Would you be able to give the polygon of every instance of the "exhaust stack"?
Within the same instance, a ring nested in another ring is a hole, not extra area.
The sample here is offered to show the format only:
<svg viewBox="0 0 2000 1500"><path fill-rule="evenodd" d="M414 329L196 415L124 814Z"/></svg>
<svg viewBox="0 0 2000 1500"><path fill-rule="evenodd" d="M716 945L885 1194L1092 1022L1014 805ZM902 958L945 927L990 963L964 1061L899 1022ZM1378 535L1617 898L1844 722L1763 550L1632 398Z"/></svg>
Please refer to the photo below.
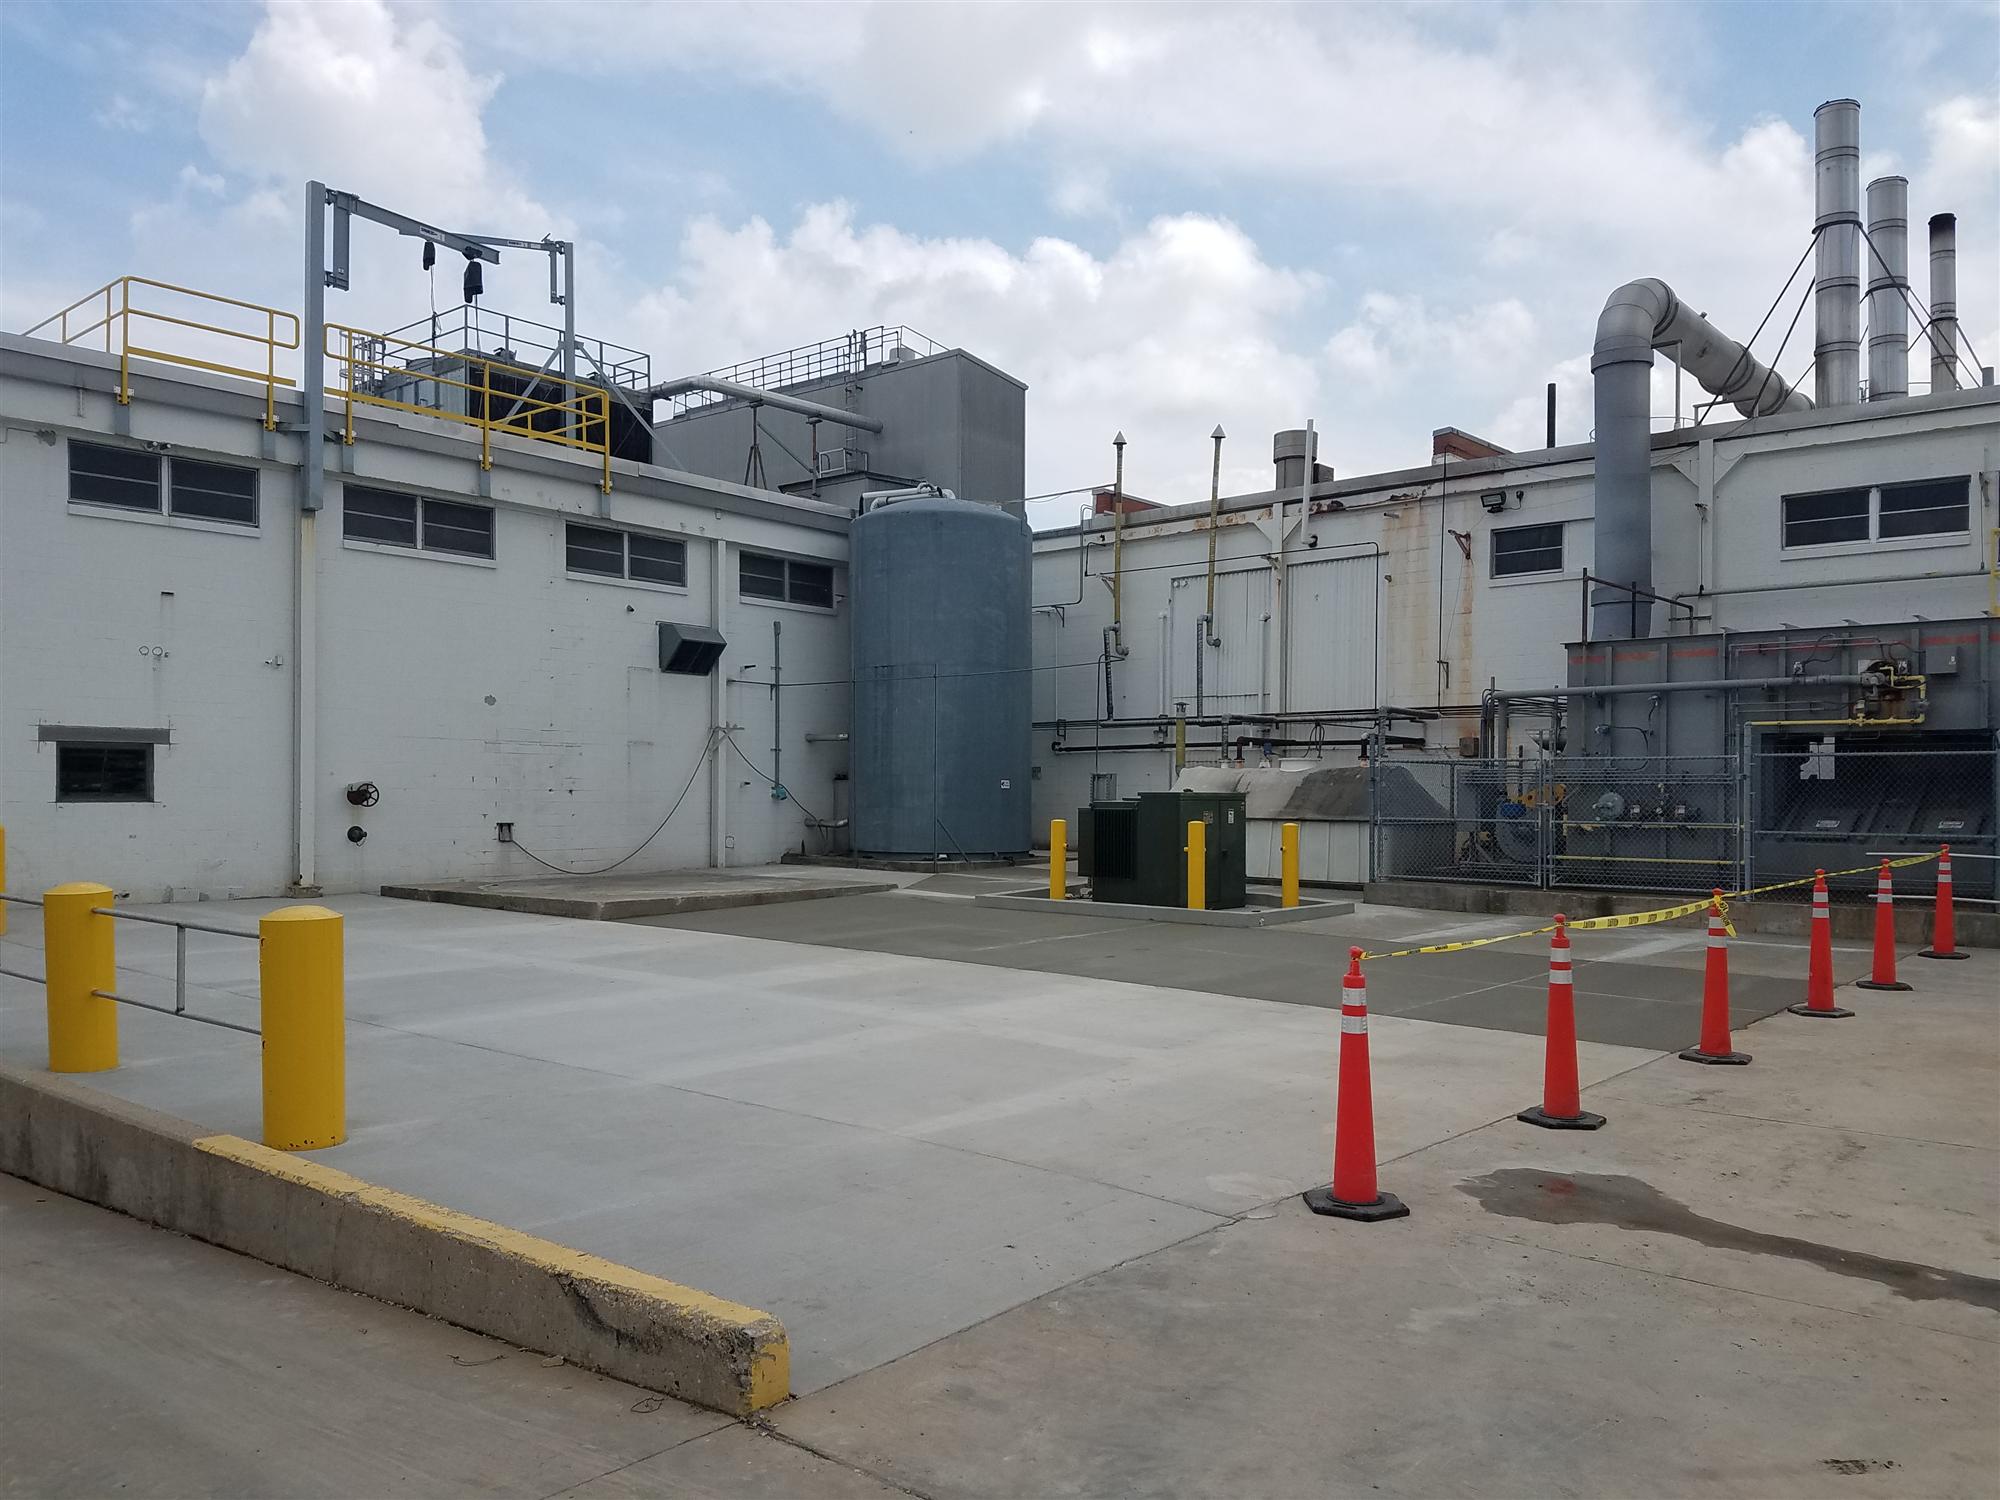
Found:
<svg viewBox="0 0 2000 1500"><path fill-rule="evenodd" d="M1816 406L1827 408L1860 403L1860 191L1859 104L1851 98L1824 102L1815 113L1816 149L1816 234L1815 351Z"/></svg>
<svg viewBox="0 0 2000 1500"><path fill-rule="evenodd" d="M1944 212L1929 219L1930 291L1931 316L1928 334L1931 353L1930 389L1934 393L1959 389L1957 347L1955 215Z"/></svg>
<svg viewBox="0 0 2000 1500"><path fill-rule="evenodd" d="M1887 175L1869 182L1866 190L1869 279L1868 400L1872 402L1907 397L1909 359L1907 178Z"/></svg>

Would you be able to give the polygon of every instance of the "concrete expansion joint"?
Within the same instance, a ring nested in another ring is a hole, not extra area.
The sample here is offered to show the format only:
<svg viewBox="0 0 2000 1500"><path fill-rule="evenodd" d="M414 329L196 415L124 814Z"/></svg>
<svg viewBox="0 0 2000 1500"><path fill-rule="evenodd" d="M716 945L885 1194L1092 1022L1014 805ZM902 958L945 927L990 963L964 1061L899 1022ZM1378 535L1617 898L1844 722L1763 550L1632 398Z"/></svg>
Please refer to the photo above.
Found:
<svg viewBox="0 0 2000 1500"><path fill-rule="evenodd" d="M915 1500L939 1500L935 1495L914 1488L880 1472L855 1463L841 1456L808 1443L777 1428L767 1415L759 1413L741 1419L741 1425L777 1442L854 1473Z"/></svg>

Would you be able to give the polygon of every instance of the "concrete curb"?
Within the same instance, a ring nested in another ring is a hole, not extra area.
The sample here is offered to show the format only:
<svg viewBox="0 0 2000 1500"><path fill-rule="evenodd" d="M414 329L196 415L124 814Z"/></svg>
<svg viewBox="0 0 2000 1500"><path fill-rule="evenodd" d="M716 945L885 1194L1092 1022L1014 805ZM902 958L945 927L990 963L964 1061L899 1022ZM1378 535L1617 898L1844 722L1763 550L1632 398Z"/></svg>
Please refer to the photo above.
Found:
<svg viewBox="0 0 2000 1500"><path fill-rule="evenodd" d="M1037 911L1100 918L1242 928L1261 928L1348 914L1354 910L1352 902L1303 899L1299 907L1283 908L1272 898L1262 898L1271 904L1250 904L1241 908L1206 910L1093 901L1081 898L1059 902L1051 900L1043 888L974 895L974 906L1014 910Z"/></svg>
<svg viewBox="0 0 2000 1500"><path fill-rule="evenodd" d="M789 1395L789 1347L784 1329L772 1315L353 1178L343 1172L116 1099L59 1076L0 1065L0 1171L284 1268L730 1415L741 1416L777 1404Z"/></svg>
<svg viewBox="0 0 2000 1500"><path fill-rule="evenodd" d="M584 920L611 921L833 898L846 895L882 893L898 889L893 882L850 882L822 885L771 883L767 888L739 888L722 892L645 895L561 896L508 890L498 885L384 885L379 892L385 897Z"/></svg>

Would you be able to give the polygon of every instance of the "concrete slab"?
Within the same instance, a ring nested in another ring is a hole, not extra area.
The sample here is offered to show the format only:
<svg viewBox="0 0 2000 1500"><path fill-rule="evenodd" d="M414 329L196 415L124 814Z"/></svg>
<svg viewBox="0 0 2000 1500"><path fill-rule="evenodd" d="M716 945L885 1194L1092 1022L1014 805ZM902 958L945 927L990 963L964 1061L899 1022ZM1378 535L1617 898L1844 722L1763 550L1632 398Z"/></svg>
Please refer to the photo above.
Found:
<svg viewBox="0 0 2000 1500"><path fill-rule="evenodd" d="M237 1495L516 1496L650 1494L703 1497L871 1496L893 1492L870 1478L723 1418L232 1254L0 1175L0 1410L6 1411L8 1490L45 1497Z"/></svg>
<svg viewBox="0 0 2000 1500"><path fill-rule="evenodd" d="M381 895L402 899L438 902L514 912L602 921L676 913L776 904L896 888L897 881L833 871L804 875L735 871L697 870L627 875L558 875L498 881L410 883L383 886Z"/></svg>
<svg viewBox="0 0 2000 1500"><path fill-rule="evenodd" d="M2000 1467L2000 1117L2000 1030L1993 1022L2000 962L1934 982L1926 997L1836 1025L1773 1016L1742 1038L1757 1062L1724 1078L1664 1057L1585 1090L1585 1105L1611 1117L1600 1133L1550 1133L1503 1120L1385 1163L1382 1182L1412 1205L1411 1218L1370 1227L1316 1219L1293 1199L1070 1287L780 1412L781 1430L926 1495L1435 1495L1986 1496ZM1944 1124L1946 1138L1869 1131L1900 1112L1913 1132Z"/></svg>
<svg viewBox="0 0 2000 1500"><path fill-rule="evenodd" d="M1316 898L1305 899L1296 907L1286 908L1276 896L1252 891L1241 908L1206 910L1096 901L1089 902L1088 913L1099 918L1237 928L1257 928L1292 924L1351 913L1354 903ZM1014 889L974 897L977 905L990 908L1059 913L1067 909L1049 898L1046 887Z"/></svg>

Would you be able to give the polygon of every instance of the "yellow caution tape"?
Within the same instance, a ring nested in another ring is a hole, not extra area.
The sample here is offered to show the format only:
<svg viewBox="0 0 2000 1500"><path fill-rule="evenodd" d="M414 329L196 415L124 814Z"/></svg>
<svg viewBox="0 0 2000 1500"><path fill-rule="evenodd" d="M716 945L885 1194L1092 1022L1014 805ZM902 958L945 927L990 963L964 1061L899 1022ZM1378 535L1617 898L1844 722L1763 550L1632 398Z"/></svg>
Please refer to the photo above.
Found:
<svg viewBox="0 0 2000 1500"><path fill-rule="evenodd" d="M1604 930L1660 924L1708 911L1712 905L1719 905L1728 937L1736 937L1736 929L1727 916L1730 900L1813 884L1818 874L1750 889L1724 893L1719 903L1712 897L1642 912L1571 920L1564 924L1569 931ZM1481 938L1376 952L1363 952L1362 961L1457 952L1553 933L1557 928L1552 924L1531 929ZM1904 868L1938 858L1935 852L1886 861L1891 868ZM1824 872L1829 879L1868 873L1881 868L1881 862L1845 870Z"/></svg>

